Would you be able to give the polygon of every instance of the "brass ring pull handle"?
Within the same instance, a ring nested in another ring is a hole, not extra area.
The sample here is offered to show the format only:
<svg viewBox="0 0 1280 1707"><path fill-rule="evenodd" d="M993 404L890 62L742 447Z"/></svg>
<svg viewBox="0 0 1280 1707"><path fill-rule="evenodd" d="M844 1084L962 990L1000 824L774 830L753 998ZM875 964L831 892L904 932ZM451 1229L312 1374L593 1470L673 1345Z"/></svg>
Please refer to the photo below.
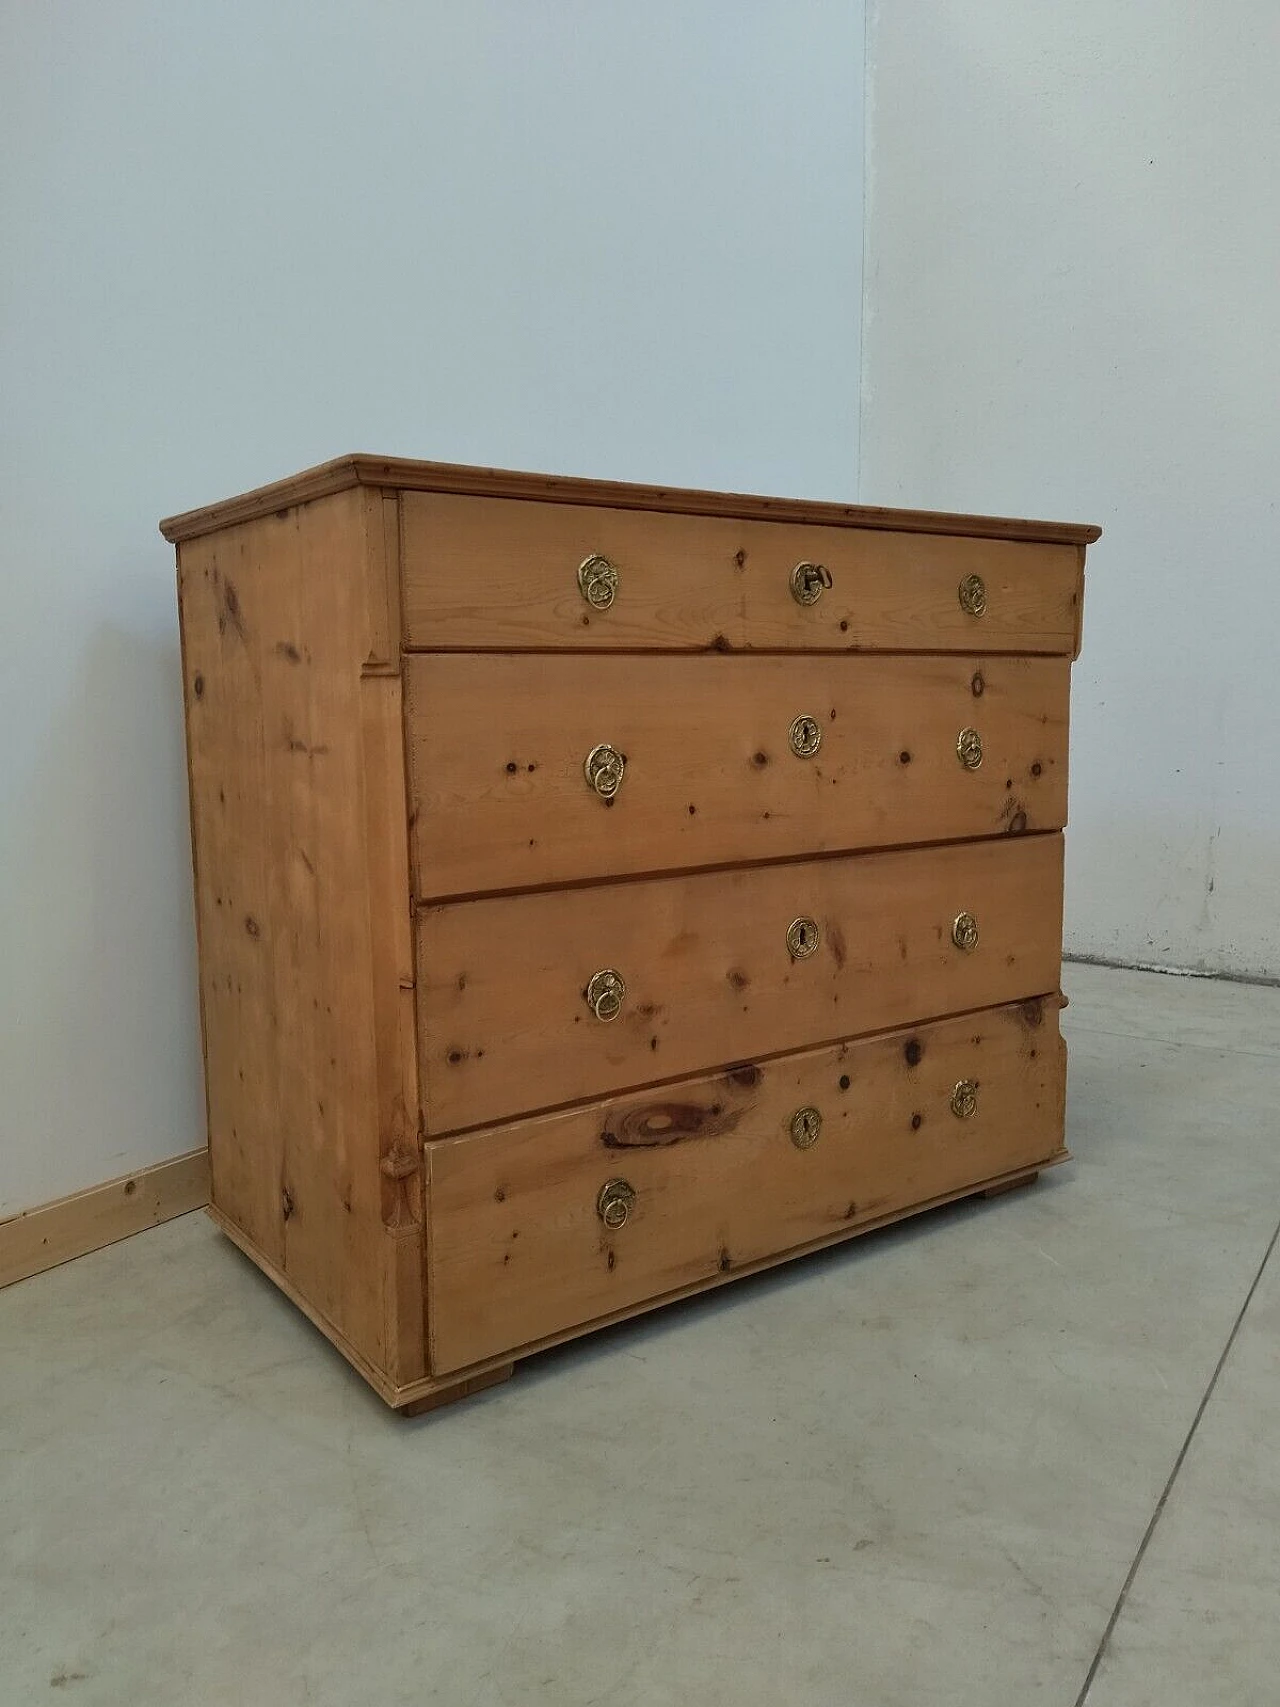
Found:
<svg viewBox="0 0 1280 1707"><path fill-rule="evenodd" d="M803 561L796 564L791 573L789 583L792 596L799 605L808 606L816 603L824 591L832 586L832 576L824 564Z"/></svg>
<svg viewBox="0 0 1280 1707"><path fill-rule="evenodd" d="M821 726L815 718L806 714L797 717L790 726L789 739L791 749L798 758L809 758L816 754L821 746L822 738Z"/></svg>
<svg viewBox="0 0 1280 1707"><path fill-rule="evenodd" d="M820 944L820 932L816 921L810 916L801 916L792 921L787 932L787 949L793 959L804 959L815 953Z"/></svg>
<svg viewBox="0 0 1280 1707"><path fill-rule="evenodd" d="M987 590L982 577L976 574L968 574L960 582L958 588L958 597L961 608L965 613L975 617L983 616L987 608Z"/></svg>
<svg viewBox="0 0 1280 1707"><path fill-rule="evenodd" d="M597 1020L603 1023L611 1023L619 1016L626 993L626 984L620 974L612 969L602 969L593 974L586 987L585 999Z"/></svg>
<svg viewBox="0 0 1280 1707"><path fill-rule="evenodd" d="M616 566L606 557L596 552L584 558L577 571L578 586L582 597L594 610L601 611L608 609L615 600L619 583L619 572Z"/></svg>
<svg viewBox="0 0 1280 1707"><path fill-rule="evenodd" d="M636 1192L629 1182L621 1178L615 1178L604 1183L597 1197L596 1210L599 1217L610 1231L619 1231L626 1223L636 1199Z"/></svg>
<svg viewBox="0 0 1280 1707"><path fill-rule="evenodd" d="M626 765L625 756L607 743L601 743L592 748L584 761L583 770L588 785L605 801L611 800L617 795L624 777Z"/></svg>
<svg viewBox="0 0 1280 1707"><path fill-rule="evenodd" d="M977 1106L977 1082L967 1079L961 1079L954 1087L950 1101L951 1110L956 1119L967 1120L975 1114Z"/></svg>
<svg viewBox="0 0 1280 1707"><path fill-rule="evenodd" d="M816 1106L807 1105L795 1110L790 1119L788 1129L792 1143L798 1149L804 1150L816 1143L822 1131L823 1119L821 1112Z"/></svg>
<svg viewBox="0 0 1280 1707"><path fill-rule="evenodd" d="M964 727L958 734L956 744L957 756L964 767L969 770L975 770L980 767L983 761L983 745L980 733L972 727Z"/></svg>
<svg viewBox="0 0 1280 1707"><path fill-rule="evenodd" d="M977 946L979 939L979 928L975 917L967 911L961 911L954 919L951 932L952 940L956 947L965 952L972 952Z"/></svg>

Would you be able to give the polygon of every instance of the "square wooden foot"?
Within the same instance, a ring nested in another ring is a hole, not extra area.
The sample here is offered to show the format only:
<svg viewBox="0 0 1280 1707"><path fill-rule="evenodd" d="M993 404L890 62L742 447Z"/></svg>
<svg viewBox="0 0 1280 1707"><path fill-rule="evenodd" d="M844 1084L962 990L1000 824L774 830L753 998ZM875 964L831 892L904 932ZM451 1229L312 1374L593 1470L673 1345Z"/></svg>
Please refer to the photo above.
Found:
<svg viewBox="0 0 1280 1707"><path fill-rule="evenodd" d="M981 1194L987 1200L1030 1185L1038 1178L1040 1170L1036 1169L1012 1179L985 1188Z"/></svg>
<svg viewBox="0 0 1280 1707"><path fill-rule="evenodd" d="M467 1378L429 1393L398 1408L398 1415L407 1418L411 1418L465 1398L505 1381L511 1377L514 1367L512 1362Z"/></svg>

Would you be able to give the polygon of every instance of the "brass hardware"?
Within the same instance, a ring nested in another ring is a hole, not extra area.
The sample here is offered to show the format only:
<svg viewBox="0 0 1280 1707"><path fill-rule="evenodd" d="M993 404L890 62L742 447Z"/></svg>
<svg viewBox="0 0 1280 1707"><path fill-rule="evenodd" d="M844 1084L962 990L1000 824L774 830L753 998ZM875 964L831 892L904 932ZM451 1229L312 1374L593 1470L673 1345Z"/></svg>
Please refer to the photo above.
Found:
<svg viewBox="0 0 1280 1707"><path fill-rule="evenodd" d="M797 717L792 723L789 733L790 746L796 756L802 758L812 757L820 749L822 738L821 727L815 718L806 714Z"/></svg>
<svg viewBox="0 0 1280 1707"><path fill-rule="evenodd" d="M791 1117L789 1124L789 1130L792 1143L799 1149L806 1149L815 1144L821 1134L823 1119L820 1109L810 1104L796 1110Z"/></svg>
<svg viewBox="0 0 1280 1707"><path fill-rule="evenodd" d="M975 770L983 763L983 748L982 739L978 731L971 727L965 727L957 734L956 751L961 763L969 770Z"/></svg>
<svg viewBox="0 0 1280 1707"><path fill-rule="evenodd" d="M597 1214L611 1232L620 1230L626 1223L636 1198L635 1190L626 1179L616 1178L608 1181L600 1188L596 1206Z"/></svg>
<svg viewBox="0 0 1280 1707"><path fill-rule="evenodd" d="M980 617L985 613L987 606L987 594L985 584L981 576L970 573L959 582L958 597L962 609L971 616Z"/></svg>
<svg viewBox="0 0 1280 1707"><path fill-rule="evenodd" d="M820 945L820 933L817 923L812 917L802 916L792 921L787 932L787 947L792 959L800 959L810 957Z"/></svg>
<svg viewBox="0 0 1280 1707"><path fill-rule="evenodd" d="M979 938L978 924L974 916L966 911L962 911L954 918L951 934L954 945L966 953L976 948Z"/></svg>
<svg viewBox="0 0 1280 1707"><path fill-rule="evenodd" d="M594 610L607 610L614 603L619 584L619 570L606 556L594 553L584 559L577 571L578 587L583 598Z"/></svg>
<svg viewBox="0 0 1280 1707"><path fill-rule="evenodd" d="M823 591L832 586L832 577L828 569L822 564L802 561L793 568L790 578L791 594L797 603L804 606L812 605L820 598Z"/></svg>
<svg viewBox="0 0 1280 1707"><path fill-rule="evenodd" d="M626 758L608 743L601 743L592 748L585 758L583 769L588 785L604 800L612 800L620 789L625 773Z"/></svg>
<svg viewBox="0 0 1280 1707"><path fill-rule="evenodd" d="M618 1018L626 993L626 984L620 974L612 969L602 969L592 975L585 990L585 999L597 1019L604 1023L610 1023Z"/></svg>
<svg viewBox="0 0 1280 1707"><path fill-rule="evenodd" d="M966 1120L972 1117L976 1111L977 1103L977 1085L973 1080L963 1079L955 1085L950 1101L951 1112L959 1119Z"/></svg>

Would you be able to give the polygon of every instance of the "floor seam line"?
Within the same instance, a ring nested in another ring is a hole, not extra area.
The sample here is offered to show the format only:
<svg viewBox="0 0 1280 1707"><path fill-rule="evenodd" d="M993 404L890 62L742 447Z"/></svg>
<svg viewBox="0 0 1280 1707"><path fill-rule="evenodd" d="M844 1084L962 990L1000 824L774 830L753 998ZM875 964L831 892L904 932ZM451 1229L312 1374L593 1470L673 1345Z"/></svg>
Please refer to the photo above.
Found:
<svg viewBox="0 0 1280 1707"><path fill-rule="evenodd" d="M1062 1029L1068 1043L1073 1032L1140 1043L1144 1042L1167 1047L1203 1050L1218 1054L1239 1055L1255 1059L1280 1060L1280 1050L1251 1049L1219 1043L1198 1042L1190 1039L1167 1037L1150 1033L1108 1030L1076 1020L1063 1021Z"/></svg>
<svg viewBox="0 0 1280 1707"><path fill-rule="evenodd" d="M1074 1706L1085 1707L1129 1594L1199 1427L1236 1340L1245 1317L1280 1238L1280 1221L1271 1235L1263 1256L1232 1326L1155 1507L1118 1595Z"/></svg>

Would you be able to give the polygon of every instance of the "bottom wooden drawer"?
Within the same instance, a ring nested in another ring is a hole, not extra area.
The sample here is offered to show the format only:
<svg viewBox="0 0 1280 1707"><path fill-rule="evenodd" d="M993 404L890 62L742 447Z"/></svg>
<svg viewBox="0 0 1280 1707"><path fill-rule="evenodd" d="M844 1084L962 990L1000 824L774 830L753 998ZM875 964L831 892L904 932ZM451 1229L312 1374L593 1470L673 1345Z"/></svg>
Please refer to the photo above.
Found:
<svg viewBox="0 0 1280 1707"><path fill-rule="evenodd" d="M428 1192L428 1304L431 1368L437 1375L539 1341L805 1245L822 1241L1062 1155L1065 1065L1055 998L1007 1006L734 1069L426 1145Z"/></svg>

